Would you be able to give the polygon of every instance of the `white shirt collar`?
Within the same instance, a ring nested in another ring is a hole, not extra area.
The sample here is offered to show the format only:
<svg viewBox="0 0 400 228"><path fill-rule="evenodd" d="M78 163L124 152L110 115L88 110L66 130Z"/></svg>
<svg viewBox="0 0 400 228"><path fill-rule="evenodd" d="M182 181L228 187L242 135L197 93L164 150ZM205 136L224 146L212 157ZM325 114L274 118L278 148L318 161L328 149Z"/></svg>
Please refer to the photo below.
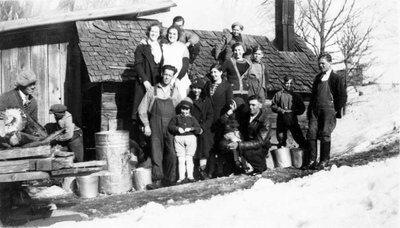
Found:
<svg viewBox="0 0 400 228"><path fill-rule="evenodd" d="M27 94L26 96L21 90L17 90L19 91L19 95L21 96L23 105L25 105L29 103L29 99Z"/></svg>
<svg viewBox="0 0 400 228"><path fill-rule="evenodd" d="M321 81L327 81L328 80L330 75L332 71L332 69L329 69L329 70L324 73L326 74L323 74L323 78L322 76Z"/></svg>

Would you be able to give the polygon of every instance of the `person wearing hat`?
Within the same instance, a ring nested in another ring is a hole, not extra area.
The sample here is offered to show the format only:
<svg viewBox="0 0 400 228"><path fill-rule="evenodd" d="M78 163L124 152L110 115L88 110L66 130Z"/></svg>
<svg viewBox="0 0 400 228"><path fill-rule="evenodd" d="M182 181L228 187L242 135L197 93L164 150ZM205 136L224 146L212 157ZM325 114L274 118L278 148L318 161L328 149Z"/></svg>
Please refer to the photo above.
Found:
<svg viewBox="0 0 400 228"><path fill-rule="evenodd" d="M178 88L172 84L172 80L177 71L177 68L171 65L164 65L162 68L162 81L147 91L140 104L138 111L140 119L144 126L143 130L146 137L150 137L151 145L152 175L153 183L147 186L148 189L154 189L175 184L176 179L176 156L173 143L173 136L168 130L168 125L170 121L176 114L175 109L181 99Z"/></svg>
<svg viewBox="0 0 400 228"><path fill-rule="evenodd" d="M38 105L36 100L33 96L36 89L36 85L37 79L36 75L32 71L24 70L18 73L16 77L15 85L15 89L13 89L0 95L0 119L4 119L6 118L1 111L11 108L19 108L24 111L26 115L27 115L35 121L39 120L38 119Z"/></svg>
<svg viewBox="0 0 400 228"><path fill-rule="evenodd" d="M191 89L188 96L193 100L193 106L191 110L191 114L196 118L199 123L203 133L197 137L197 148L194 157L195 170L194 171L195 178L200 179L208 179L210 178L206 170L207 165L207 161L210 155L210 151L214 141L213 136L211 131L211 127L213 123L213 118L214 114L212 104L210 98L206 96L204 88L205 86L205 81L201 77L192 82Z"/></svg>
<svg viewBox="0 0 400 228"><path fill-rule="evenodd" d="M215 49L214 56L215 60L219 60L223 62L231 58L233 54L232 45L236 43L242 43L245 51L247 50L246 55L246 56L250 56L251 52L250 47L250 42L248 37L242 34L244 27L241 23L237 22L236 22L231 25L231 27L232 31L230 33L228 29L223 30L224 33L220 42L215 45Z"/></svg>
<svg viewBox="0 0 400 228"><path fill-rule="evenodd" d="M179 103L178 109L181 112L170 120L168 127L169 131L174 137L174 145L178 160L179 180L178 178L177 185L186 181L191 182L195 181L193 174L194 168L193 157L196 151L197 146L197 142L196 135L202 134L203 131L195 117L190 114L193 104L192 100L188 96ZM188 175L186 179L185 173Z"/></svg>
<svg viewBox="0 0 400 228"><path fill-rule="evenodd" d="M55 104L50 107L49 113L54 115L55 123L49 123L45 125L46 131L50 134L62 129L65 129L64 133L57 136L51 143L51 145L60 145L66 147L75 154L75 161L79 162L83 162L84 160L83 134L82 130L73 123L73 119L71 114L67 111L67 107L62 104Z"/></svg>
<svg viewBox="0 0 400 228"><path fill-rule="evenodd" d="M293 91L293 86L294 80L292 76L284 76L283 89L277 92L272 99L271 107L272 111L278 114L277 117L276 135L278 142L278 147L286 147L287 133L288 129L290 131L293 138L299 146L304 149L307 149L308 145L298 122L297 116L303 114L305 110L305 106L302 97Z"/></svg>

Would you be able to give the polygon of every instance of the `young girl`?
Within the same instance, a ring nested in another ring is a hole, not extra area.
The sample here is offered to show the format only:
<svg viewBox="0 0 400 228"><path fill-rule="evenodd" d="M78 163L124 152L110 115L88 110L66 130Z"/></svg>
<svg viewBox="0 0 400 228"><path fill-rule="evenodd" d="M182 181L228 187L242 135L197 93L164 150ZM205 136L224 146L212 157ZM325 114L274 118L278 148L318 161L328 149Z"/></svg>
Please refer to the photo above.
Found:
<svg viewBox="0 0 400 228"><path fill-rule="evenodd" d="M186 182L194 182L193 172L194 166L193 161L193 157L195 153L197 146L197 140L196 135L202 134L202 130L196 118L191 115L190 111L193 106L192 100L188 97L187 97L181 101L179 105L178 109L181 113L172 118L169 124L168 128L170 133L174 135L174 145L175 149L178 159L178 164L179 178L176 184L180 184ZM188 175L186 180L185 172Z"/></svg>

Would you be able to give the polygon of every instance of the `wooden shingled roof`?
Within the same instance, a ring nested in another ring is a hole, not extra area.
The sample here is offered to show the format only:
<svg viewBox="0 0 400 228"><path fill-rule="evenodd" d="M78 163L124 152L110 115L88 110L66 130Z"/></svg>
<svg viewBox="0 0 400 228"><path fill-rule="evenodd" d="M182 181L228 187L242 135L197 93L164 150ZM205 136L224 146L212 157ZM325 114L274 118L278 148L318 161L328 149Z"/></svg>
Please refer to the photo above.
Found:
<svg viewBox="0 0 400 228"><path fill-rule="evenodd" d="M146 27L154 21L150 20L114 20L110 21L98 20L93 21L84 21L76 22L79 35L79 43L88 71L91 82L101 82L110 81L119 82L127 80L132 80L136 77L133 69L134 57L134 52L138 44L145 36ZM318 72L317 59L298 36L296 42L296 52L279 52L265 36L254 36L250 35L250 40L253 46L258 45L262 47L265 54L263 60L269 71L269 80L273 91L280 90L285 75L293 75L295 79L295 83L294 87L295 91L309 93L311 89L312 82L314 77ZM210 67L215 61L211 55L212 47L222 38L223 32L197 30L189 30L199 35L201 42L201 50L199 55L193 64L190 68L189 74L200 76L206 75Z"/></svg>

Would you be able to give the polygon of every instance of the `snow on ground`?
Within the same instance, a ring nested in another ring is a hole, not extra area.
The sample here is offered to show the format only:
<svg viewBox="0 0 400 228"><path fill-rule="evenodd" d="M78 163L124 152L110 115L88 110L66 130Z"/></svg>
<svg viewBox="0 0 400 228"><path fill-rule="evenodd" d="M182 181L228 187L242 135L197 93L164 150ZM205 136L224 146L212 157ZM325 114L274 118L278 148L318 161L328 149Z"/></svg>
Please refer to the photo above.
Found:
<svg viewBox="0 0 400 228"><path fill-rule="evenodd" d="M337 119L337 125L332 135L332 156L334 156L351 153L357 153L365 150L374 143L374 140L390 132L395 128L399 128L400 120L400 107L399 103L400 91L399 85L385 84L378 84L362 87L358 87L356 92L353 87L349 89L348 96L348 103L346 109L346 115L341 119ZM360 92L363 95L359 96Z"/></svg>
<svg viewBox="0 0 400 228"><path fill-rule="evenodd" d="M201 200L194 203L176 206L165 206L151 202L141 208L112 216L107 218L81 222L61 222L53 225L52 227L143 227L278 227L286 228L293 227L399 227L399 172L400 158L396 157L384 161L371 163L365 166L351 167L343 166L339 168L333 167L331 171L322 171L310 176L299 179L295 179L287 183L275 184L266 179L260 179L251 189L236 192L222 196L216 196L209 200Z"/></svg>

